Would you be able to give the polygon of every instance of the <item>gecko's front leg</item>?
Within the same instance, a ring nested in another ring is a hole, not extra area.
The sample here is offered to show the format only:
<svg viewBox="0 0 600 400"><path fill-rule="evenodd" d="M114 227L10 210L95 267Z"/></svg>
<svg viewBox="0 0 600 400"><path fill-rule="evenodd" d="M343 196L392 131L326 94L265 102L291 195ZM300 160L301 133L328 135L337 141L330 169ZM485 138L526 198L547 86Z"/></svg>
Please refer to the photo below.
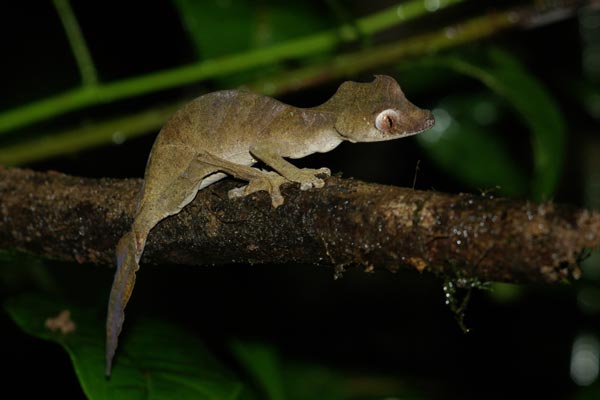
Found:
<svg viewBox="0 0 600 400"><path fill-rule="evenodd" d="M280 186L289 181L282 176L274 172L265 172L249 166L237 164L227 160L223 159L205 151L200 151L197 156L198 161L211 165L221 171L240 179L248 181L248 185L240 188L232 189L229 193L229 198L243 197L258 191L266 191L270 194L273 208L276 208L284 203L284 199L280 192Z"/></svg>
<svg viewBox="0 0 600 400"><path fill-rule="evenodd" d="M282 157L271 149L271 147L267 144L251 146L250 152L256 157L272 168L288 180L293 182L300 183L300 190L307 190L311 188L320 188L324 186L324 181L316 175L323 175L330 176L331 172L328 168L312 169L308 168L300 169L287 161Z"/></svg>

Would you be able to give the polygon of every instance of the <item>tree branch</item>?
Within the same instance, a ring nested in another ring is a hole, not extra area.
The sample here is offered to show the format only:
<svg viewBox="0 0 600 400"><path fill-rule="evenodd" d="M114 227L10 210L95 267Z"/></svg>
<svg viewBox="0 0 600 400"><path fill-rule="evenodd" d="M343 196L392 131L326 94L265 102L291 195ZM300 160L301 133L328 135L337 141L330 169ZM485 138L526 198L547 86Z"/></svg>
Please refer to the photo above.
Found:
<svg viewBox="0 0 600 400"><path fill-rule="evenodd" d="M556 283L580 275L577 263L584 250L596 247L600 241L600 214L553 203L535 204L490 196L465 194L455 195L373 184L331 177L323 189L302 192L294 185L287 185L283 191L287 203L276 209L271 208L269 196L262 192L243 199L227 200L227 190L239 184L230 180L213 185L199 193L195 200L178 214L164 220L150 233L142 263L219 264L232 262L281 263L297 262L335 266L339 269L352 264L363 265L367 271L379 266L394 271L405 267L433 272L445 276L499 281ZM141 180L91 179L68 176L54 172L43 173L26 170L0 168L0 248L16 248L51 258L113 265L114 249L120 236L129 229Z"/></svg>

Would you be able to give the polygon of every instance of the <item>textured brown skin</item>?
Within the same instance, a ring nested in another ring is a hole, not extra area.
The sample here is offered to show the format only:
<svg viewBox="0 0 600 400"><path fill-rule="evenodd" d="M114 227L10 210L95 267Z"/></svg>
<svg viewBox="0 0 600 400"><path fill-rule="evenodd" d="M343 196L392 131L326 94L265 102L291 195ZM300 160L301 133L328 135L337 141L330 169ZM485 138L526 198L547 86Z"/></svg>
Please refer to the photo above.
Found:
<svg viewBox="0 0 600 400"><path fill-rule="evenodd" d="M284 201L279 188L285 181L298 182L302 189L324 186L324 181L317 176L322 170L299 170L282 158L300 158L313 153L330 151L343 141L360 142L391 140L415 134L432 127L434 121L431 112L419 109L407 100L396 81L389 76L376 76L374 81L367 83L345 82L330 100L318 107L303 109L284 104L274 99L246 91L233 90L210 93L200 97L181 108L163 127L156 140L148 160L142 193L131 229L122 237L117 246L117 267L108 305L106 355L106 376L110 375L112 362L125 316L124 311L135 286L135 276L150 230L162 219L177 213L191 201L198 191L229 174L250 182L245 190L235 192L237 196L265 190L270 193L273 207L278 207ZM260 160L277 172L268 174L249 167ZM387 118L378 117L383 111Z"/></svg>

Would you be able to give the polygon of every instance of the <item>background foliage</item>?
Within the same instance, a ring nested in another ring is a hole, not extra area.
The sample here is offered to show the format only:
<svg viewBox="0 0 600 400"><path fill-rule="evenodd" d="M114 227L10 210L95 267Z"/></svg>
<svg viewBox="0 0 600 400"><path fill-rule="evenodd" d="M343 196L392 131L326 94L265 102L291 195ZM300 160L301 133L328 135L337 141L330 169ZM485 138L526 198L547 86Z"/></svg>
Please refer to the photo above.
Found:
<svg viewBox="0 0 600 400"><path fill-rule="evenodd" d="M147 154L162 123L182 103L207 91L243 86L303 107L324 102L343 79L369 81L375 72L395 76L412 102L435 111L436 128L415 138L396 142L341 146L334 152L299 160L298 166L324 166L364 180L452 192L490 192L522 199L555 200L598 209L600 142L598 137L600 10L585 2L505 2L492 8L487 2L452 0L390 2L337 0L318 1L178 0L138 4L111 1L99 3L58 1L0 5L7 23L0 27L7 48L0 71L0 164L55 170L78 175L123 177L142 176ZM572 286L543 288L496 284L491 292L475 292L466 319L472 333L463 334L443 300L442 282L412 272L367 274L351 270L335 281L330 270L298 266L233 266L206 269L171 266L141 270L111 381L103 379L103 320L113 269L39 260L11 251L2 253L0 293L5 301L2 354L11 371L7 385L26 395L63 392L67 397L112 398L304 399L311 398L502 398L516 395L597 397L600 342L596 328L600 309L600 264L596 255L586 260L583 280ZM70 310L77 331L67 335L50 332L43 323L65 309Z"/></svg>

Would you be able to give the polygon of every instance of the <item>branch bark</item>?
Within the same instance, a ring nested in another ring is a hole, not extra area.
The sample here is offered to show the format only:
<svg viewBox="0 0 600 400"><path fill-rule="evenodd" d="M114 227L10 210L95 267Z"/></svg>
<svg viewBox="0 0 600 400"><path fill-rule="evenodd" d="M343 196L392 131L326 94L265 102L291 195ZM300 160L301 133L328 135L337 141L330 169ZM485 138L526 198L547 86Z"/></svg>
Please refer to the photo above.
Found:
<svg viewBox="0 0 600 400"><path fill-rule="evenodd" d="M338 271L349 265L362 265L367 271L380 267L393 271L406 268L428 271L447 277L498 281L555 283L579 276L578 261L584 251L595 247L600 241L600 214L553 203L535 204L490 196L463 194L456 195L373 184L331 177L323 189L302 192L294 185L284 186L285 205L272 209L268 195L260 193L241 199L227 200L227 190L239 184L230 180L215 184L199 193L195 200L178 214L164 220L150 233L142 263L176 263L193 265L220 264L235 262L262 263L305 263L335 266ZM114 249L120 236L129 229L141 180L92 179L69 176L54 172L41 173L28 170L0 168L0 248L17 248L49 258L114 265Z"/></svg>

